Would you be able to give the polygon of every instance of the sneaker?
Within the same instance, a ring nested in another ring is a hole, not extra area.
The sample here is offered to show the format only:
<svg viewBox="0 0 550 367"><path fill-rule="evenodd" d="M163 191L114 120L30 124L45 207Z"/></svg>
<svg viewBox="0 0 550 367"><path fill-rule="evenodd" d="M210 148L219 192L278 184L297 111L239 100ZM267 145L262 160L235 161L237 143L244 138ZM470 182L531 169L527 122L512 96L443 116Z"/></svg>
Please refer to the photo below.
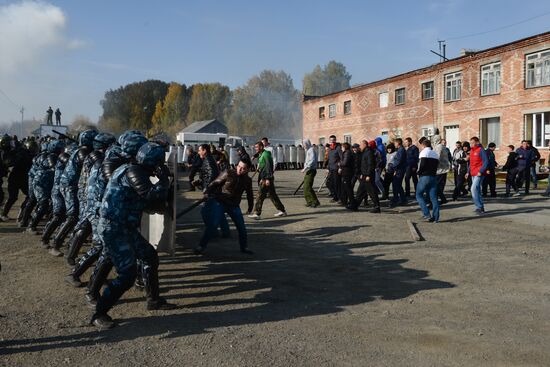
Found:
<svg viewBox="0 0 550 367"><path fill-rule="evenodd" d="M518 191L519 192L516 192L512 195L515 197L520 197L521 195L522 194Z"/></svg>
<svg viewBox="0 0 550 367"><path fill-rule="evenodd" d="M83 286L80 280L80 279L72 274L70 274L64 278L65 282L71 285L76 288Z"/></svg>
<svg viewBox="0 0 550 367"><path fill-rule="evenodd" d="M59 250L55 248L51 248L49 251L50 255L57 257L59 257L63 256L63 253L59 251Z"/></svg>
<svg viewBox="0 0 550 367"><path fill-rule="evenodd" d="M281 211L277 212L275 215L274 213L274 217L286 217L287 215L288 214L284 211Z"/></svg>
<svg viewBox="0 0 550 367"><path fill-rule="evenodd" d="M2 215L1 217L0 215L0 221L2 222L6 222L11 220L12 219L7 216Z"/></svg>
<svg viewBox="0 0 550 367"><path fill-rule="evenodd" d="M248 215L248 217L254 219L258 220L261 219L261 216L255 213Z"/></svg>
<svg viewBox="0 0 550 367"><path fill-rule="evenodd" d="M475 209L475 214L479 215L483 215L485 213L484 209Z"/></svg>
<svg viewBox="0 0 550 367"><path fill-rule="evenodd" d="M90 323L91 324L97 327L101 330L107 330L112 328L116 325L115 323L110 316L106 314L102 315L96 315L94 314Z"/></svg>

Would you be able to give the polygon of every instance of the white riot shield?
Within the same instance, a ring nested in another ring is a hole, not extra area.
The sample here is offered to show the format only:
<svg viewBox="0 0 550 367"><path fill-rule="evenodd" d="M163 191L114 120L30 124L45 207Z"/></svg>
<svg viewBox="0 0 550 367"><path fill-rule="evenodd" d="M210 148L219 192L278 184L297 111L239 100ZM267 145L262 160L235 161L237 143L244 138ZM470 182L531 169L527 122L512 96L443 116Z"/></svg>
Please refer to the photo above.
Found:
<svg viewBox="0 0 550 367"><path fill-rule="evenodd" d="M297 148L294 146L290 146L289 150L290 152L290 163L297 163Z"/></svg>
<svg viewBox="0 0 550 367"><path fill-rule="evenodd" d="M173 256L175 252L176 216L177 181L178 177L177 164L177 153L175 149L170 153L166 153L167 157L167 163L172 175L169 199L169 203L166 214L152 214L144 213L142 217L141 229L141 233L145 239L155 247L157 251L167 253ZM152 177L151 180L154 184L158 181L157 177Z"/></svg>
<svg viewBox="0 0 550 367"><path fill-rule="evenodd" d="M284 152L284 148L281 146L279 146L276 148L277 162L281 163L281 164L285 162Z"/></svg>
<svg viewBox="0 0 550 367"><path fill-rule="evenodd" d="M286 145L284 147L284 153L285 163L289 163L290 161L290 146Z"/></svg>

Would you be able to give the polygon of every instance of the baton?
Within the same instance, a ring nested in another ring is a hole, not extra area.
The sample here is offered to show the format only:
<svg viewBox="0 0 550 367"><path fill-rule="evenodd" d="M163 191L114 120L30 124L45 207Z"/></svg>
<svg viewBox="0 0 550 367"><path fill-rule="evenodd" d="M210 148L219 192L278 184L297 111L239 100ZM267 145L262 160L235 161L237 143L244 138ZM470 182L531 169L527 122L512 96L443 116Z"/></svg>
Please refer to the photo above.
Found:
<svg viewBox="0 0 550 367"><path fill-rule="evenodd" d="M77 142L76 139L74 139L68 136L67 135L56 130L53 130L51 131L57 134L62 138L65 138L71 141L76 143Z"/></svg>
<svg viewBox="0 0 550 367"><path fill-rule="evenodd" d="M303 186L304 182L305 181L302 181L298 188L296 190L293 195L296 195L302 186Z"/></svg>
<svg viewBox="0 0 550 367"><path fill-rule="evenodd" d="M317 193L320 193L321 190L326 183L328 179L329 173L327 173L324 180L320 186L317 191Z"/></svg>
<svg viewBox="0 0 550 367"><path fill-rule="evenodd" d="M201 204L207 200L204 198L197 201L176 215L176 219L177 219L191 211L197 207Z"/></svg>

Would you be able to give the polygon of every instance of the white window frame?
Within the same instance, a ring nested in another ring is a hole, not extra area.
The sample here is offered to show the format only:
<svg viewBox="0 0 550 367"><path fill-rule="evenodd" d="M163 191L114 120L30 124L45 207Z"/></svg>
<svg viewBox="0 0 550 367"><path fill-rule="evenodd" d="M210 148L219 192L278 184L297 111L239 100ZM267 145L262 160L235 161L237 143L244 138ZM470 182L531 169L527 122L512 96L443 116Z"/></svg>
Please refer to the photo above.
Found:
<svg viewBox="0 0 550 367"><path fill-rule="evenodd" d="M550 140L550 109L549 111L533 113L526 114L524 118L524 138L527 140L531 140L533 144L536 148L543 149L548 148L548 143L546 143L546 140ZM527 134L528 120L527 122L528 116L531 116L531 126L530 139ZM536 123L537 119L537 115L540 115L541 122L540 126ZM542 130L540 139L537 139L537 135L539 132L539 130ZM548 124L545 123L548 122Z"/></svg>
<svg viewBox="0 0 550 367"><path fill-rule="evenodd" d="M319 106L318 111L319 120L324 120L326 116L326 111L325 106ZM322 111L322 116L321 114Z"/></svg>
<svg viewBox="0 0 550 367"><path fill-rule="evenodd" d="M352 142L352 135L350 134L344 134L343 137L344 142L348 142L351 146Z"/></svg>
<svg viewBox="0 0 550 367"><path fill-rule="evenodd" d="M319 145L322 145L324 147L326 143L326 139L323 135L322 137L319 137Z"/></svg>
<svg viewBox="0 0 550 367"><path fill-rule="evenodd" d="M423 100L429 100L434 98L435 92L435 84L433 80L432 81L428 81L421 83L422 99ZM425 90L431 90L431 96L427 97L425 97ZM431 85L432 86L428 89L428 88L425 89L426 84L427 85Z"/></svg>
<svg viewBox="0 0 550 367"><path fill-rule="evenodd" d="M332 118L336 117L336 104L329 104L329 118Z"/></svg>
<svg viewBox="0 0 550 367"><path fill-rule="evenodd" d="M387 92L380 92L379 95L379 104L380 108L387 108L389 104L389 92L385 91Z"/></svg>
<svg viewBox="0 0 550 367"><path fill-rule="evenodd" d="M346 100L348 101L344 101L343 109L344 113L344 115L350 115L352 113L352 109L351 100ZM349 104L349 111L346 112L346 104Z"/></svg>
<svg viewBox="0 0 550 367"><path fill-rule="evenodd" d="M546 86L550 85L550 49L546 49L535 53L527 54L525 61L525 88L533 88L542 86Z"/></svg>
<svg viewBox="0 0 550 367"><path fill-rule="evenodd" d="M395 105L401 105L405 104L406 98L406 92L405 87L401 87L403 88L399 88L395 89ZM399 96L402 97L402 101L398 102L398 92L402 92L402 96L400 93Z"/></svg>
<svg viewBox="0 0 550 367"><path fill-rule="evenodd" d="M495 95L500 94L500 86L502 78L501 71L501 61L480 66L481 67L480 74L480 84L481 96Z"/></svg>
<svg viewBox="0 0 550 367"><path fill-rule="evenodd" d="M445 86L445 102L459 101L461 98L462 74L462 70L457 72L449 73L444 76Z"/></svg>
<svg viewBox="0 0 550 367"><path fill-rule="evenodd" d="M499 148L502 142L502 132L501 117L499 116L495 116L491 117L487 117L481 118L479 120L479 133L480 139L483 145L486 146L491 142L495 143L497 148ZM494 139L490 140L488 135L490 134L488 133L484 134L483 131L485 130L489 131L487 126L484 130L483 124L489 122L487 121L491 119L498 119L498 136L496 142Z"/></svg>

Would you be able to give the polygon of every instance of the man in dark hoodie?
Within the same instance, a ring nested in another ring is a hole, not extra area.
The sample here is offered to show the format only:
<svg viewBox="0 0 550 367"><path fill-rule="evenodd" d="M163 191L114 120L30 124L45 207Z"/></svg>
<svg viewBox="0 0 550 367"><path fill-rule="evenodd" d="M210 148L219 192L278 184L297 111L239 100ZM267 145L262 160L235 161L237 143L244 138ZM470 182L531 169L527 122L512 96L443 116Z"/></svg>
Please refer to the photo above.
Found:
<svg viewBox="0 0 550 367"><path fill-rule="evenodd" d="M383 195L385 194L384 185L382 177L382 172L386 165L386 148L383 143L381 137L375 138L376 148L378 152L380 159L375 172L376 176L375 181L375 185L380 193Z"/></svg>
<svg viewBox="0 0 550 367"><path fill-rule="evenodd" d="M328 160L329 181L331 186L332 202L337 202L341 200L341 177L338 172L340 162L342 158L342 153L340 144L336 142L336 138L333 134L329 137Z"/></svg>
<svg viewBox="0 0 550 367"><path fill-rule="evenodd" d="M390 207L394 207L399 204L406 205L407 201L404 190L403 191L402 182L404 177L407 164L407 157L405 149L403 146L403 141L399 137L393 141L397 151L392 163L393 172L392 183L393 198L390 204Z"/></svg>
<svg viewBox="0 0 550 367"><path fill-rule="evenodd" d="M531 149L527 140L523 140L520 147L516 151L517 155L518 169L518 188L525 184L525 195L529 194L530 182L531 180L530 173L531 164L535 158L533 150Z"/></svg>
<svg viewBox="0 0 550 367"><path fill-rule="evenodd" d="M415 191L417 186L418 180L417 171L419 159L419 151L417 147L413 143L411 137L407 137L404 142L404 146L406 150L407 156L407 166L405 174L405 195L407 198L411 196L411 191L410 182L412 178Z"/></svg>
<svg viewBox="0 0 550 367"><path fill-rule="evenodd" d="M375 172L376 166L375 151L376 147L373 149L369 148L367 141L363 140L360 145L361 153L360 170L360 174L358 178L359 184L355 204L353 210L357 210L360 203L367 198L367 193L374 205L374 207L371 211L371 213L380 213L380 205L374 182L376 177Z"/></svg>
<svg viewBox="0 0 550 367"><path fill-rule="evenodd" d="M496 143L490 142L486 151L488 160L488 164L485 178L484 178L482 186L482 196L485 197L487 196L488 188L490 189L490 197L497 197L496 190L496 174L495 170L497 166L497 163L495 157L494 151L496 148Z"/></svg>
<svg viewBox="0 0 550 367"><path fill-rule="evenodd" d="M514 192L518 194L518 190L516 182L516 177L518 172L517 165L518 167L517 158L517 154L513 145L508 145L508 154L506 164L501 168L507 172L506 177L506 191L505 196L507 197L511 196L510 188L513 188Z"/></svg>
<svg viewBox="0 0 550 367"><path fill-rule="evenodd" d="M352 151L349 143L346 142L342 144L342 158L339 164L339 168L338 172L342 179L342 191L340 197L341 203L350 209L352 209L355 207L355 200L353 188L352 183L352 179L354 175L354 160Z"/></svg>

